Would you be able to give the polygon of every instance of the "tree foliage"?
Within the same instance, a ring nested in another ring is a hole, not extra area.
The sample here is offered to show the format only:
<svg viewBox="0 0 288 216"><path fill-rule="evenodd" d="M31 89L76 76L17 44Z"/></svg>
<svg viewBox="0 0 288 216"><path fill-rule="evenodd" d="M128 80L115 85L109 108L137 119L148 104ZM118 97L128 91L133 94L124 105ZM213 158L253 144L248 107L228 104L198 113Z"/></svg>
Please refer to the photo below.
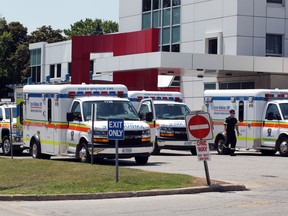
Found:
<svg viewBox="0 0 288 216"><path fill-rule="evenodd" d="M71 29L62 30L58 29L54 30L51 26L43 26L38 28L29 35L27 33L27 28L23 26L20 22L15 22L7 23L4 17L0 17L0 97L7 97L7 90L6 86L10 84L18 84L27 83L27 79L30 75L29 66L30 51L29 53L29 44L33 43L42 42L52 43L64 41L71 38L73 36L83 36L104 34L116 32L118 31L118 23L111 21L104 21L100 19L86 19L85 21L81 20L71 25Z"/></svg>
<svg viewBox="0 0 288 216"><path fill-rule="evenodd" d="M70 29L65 29L64 32L66 36L70 39L74 36L85 36L98 35L116 32L118 32L118 23L112 21L108 21L99 19L92 20L87 18L86 20L81 20L73 24Z"/></svg>

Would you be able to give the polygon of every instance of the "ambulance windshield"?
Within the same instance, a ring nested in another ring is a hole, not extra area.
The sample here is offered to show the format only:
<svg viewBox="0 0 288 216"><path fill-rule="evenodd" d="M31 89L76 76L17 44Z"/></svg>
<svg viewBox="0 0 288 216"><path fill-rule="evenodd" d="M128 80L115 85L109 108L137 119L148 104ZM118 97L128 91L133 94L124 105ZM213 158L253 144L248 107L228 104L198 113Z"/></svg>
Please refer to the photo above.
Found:
<svg viewBox="0 0 288 216"><path fill-rule="evenodd" d="M191 111L186 105L182 104L155 104L155 108L156 116L157 119L176 119L183 120L186 114L191 112Z"/></svg>
<svg viewBox="0 0 288 216"><path fill-rule="evenodd" d="M92 104L96 104L97 108L97 112L96 114L97 120L106 120L109 118L122 118L125 120L139 120L139 118L136 110L133 106L130 101L116 101L108 100L106 101L88 101L83 103L83 107L84 121L88 121L92 119L91 115L92 111L91 106L92 108Z"/></svg>
<svg viewBox="0 0 288 216"><path fill-rule="evenodd" d="M288 118L288 103L280 103L280 108L283 116L286 121Z"/></svg>

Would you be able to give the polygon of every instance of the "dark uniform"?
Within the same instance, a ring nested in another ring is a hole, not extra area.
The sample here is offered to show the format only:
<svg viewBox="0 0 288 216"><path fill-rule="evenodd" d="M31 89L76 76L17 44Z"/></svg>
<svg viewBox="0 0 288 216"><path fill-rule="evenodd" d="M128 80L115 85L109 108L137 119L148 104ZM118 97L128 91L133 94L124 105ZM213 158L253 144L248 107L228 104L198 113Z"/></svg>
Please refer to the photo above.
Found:
<svg viewBox="0 0 288 216"><path fill-rule="evenodd" d="M234 116L235 112L234 110L230 110L230 116L226 118L224 123L227 140L225 146L228 147L230 143L231 145L230 150L230 154L231 156L235 156L234 151L235 153L235 148L237 140L235 130L236 129L238 134L239 134L238 129L238 121Z"/></svg>

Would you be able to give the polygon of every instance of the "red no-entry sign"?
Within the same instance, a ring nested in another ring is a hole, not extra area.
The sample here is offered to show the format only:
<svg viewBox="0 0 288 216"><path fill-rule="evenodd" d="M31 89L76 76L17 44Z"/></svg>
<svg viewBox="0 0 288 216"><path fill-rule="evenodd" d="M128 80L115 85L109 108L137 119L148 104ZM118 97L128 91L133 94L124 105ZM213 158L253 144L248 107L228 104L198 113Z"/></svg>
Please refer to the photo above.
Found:
<svg viewBox="0 0 288 216"><path fill-rule="evenodd" d="M208 113L201 111L195 111L185 116L187 133L188 134L188 138L190 141L205 140L213 139L213 134L212 130L210 117L209 113Z"/></svg>

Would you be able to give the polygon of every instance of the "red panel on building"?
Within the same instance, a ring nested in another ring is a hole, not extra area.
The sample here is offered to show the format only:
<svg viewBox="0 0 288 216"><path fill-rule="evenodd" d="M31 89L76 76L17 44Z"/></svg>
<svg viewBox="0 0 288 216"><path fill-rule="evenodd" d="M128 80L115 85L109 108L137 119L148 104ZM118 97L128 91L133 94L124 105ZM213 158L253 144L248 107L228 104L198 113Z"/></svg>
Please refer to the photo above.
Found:
<svg viewBox="0 0 288 216"><path fill-rule="evenodd" d="M72 37L72 65L71 84L78 84L83 82L90 83L90 53L113 52L113 56L117 56L158 51L159 36L159 29L150 29L141 31L126 33L91 36L80 36ZM119 72L114 72L113 79L113 83L120 83L126 85L129 90L157 90L158 71L154 69L152 70L135 71Z"/></svg>

